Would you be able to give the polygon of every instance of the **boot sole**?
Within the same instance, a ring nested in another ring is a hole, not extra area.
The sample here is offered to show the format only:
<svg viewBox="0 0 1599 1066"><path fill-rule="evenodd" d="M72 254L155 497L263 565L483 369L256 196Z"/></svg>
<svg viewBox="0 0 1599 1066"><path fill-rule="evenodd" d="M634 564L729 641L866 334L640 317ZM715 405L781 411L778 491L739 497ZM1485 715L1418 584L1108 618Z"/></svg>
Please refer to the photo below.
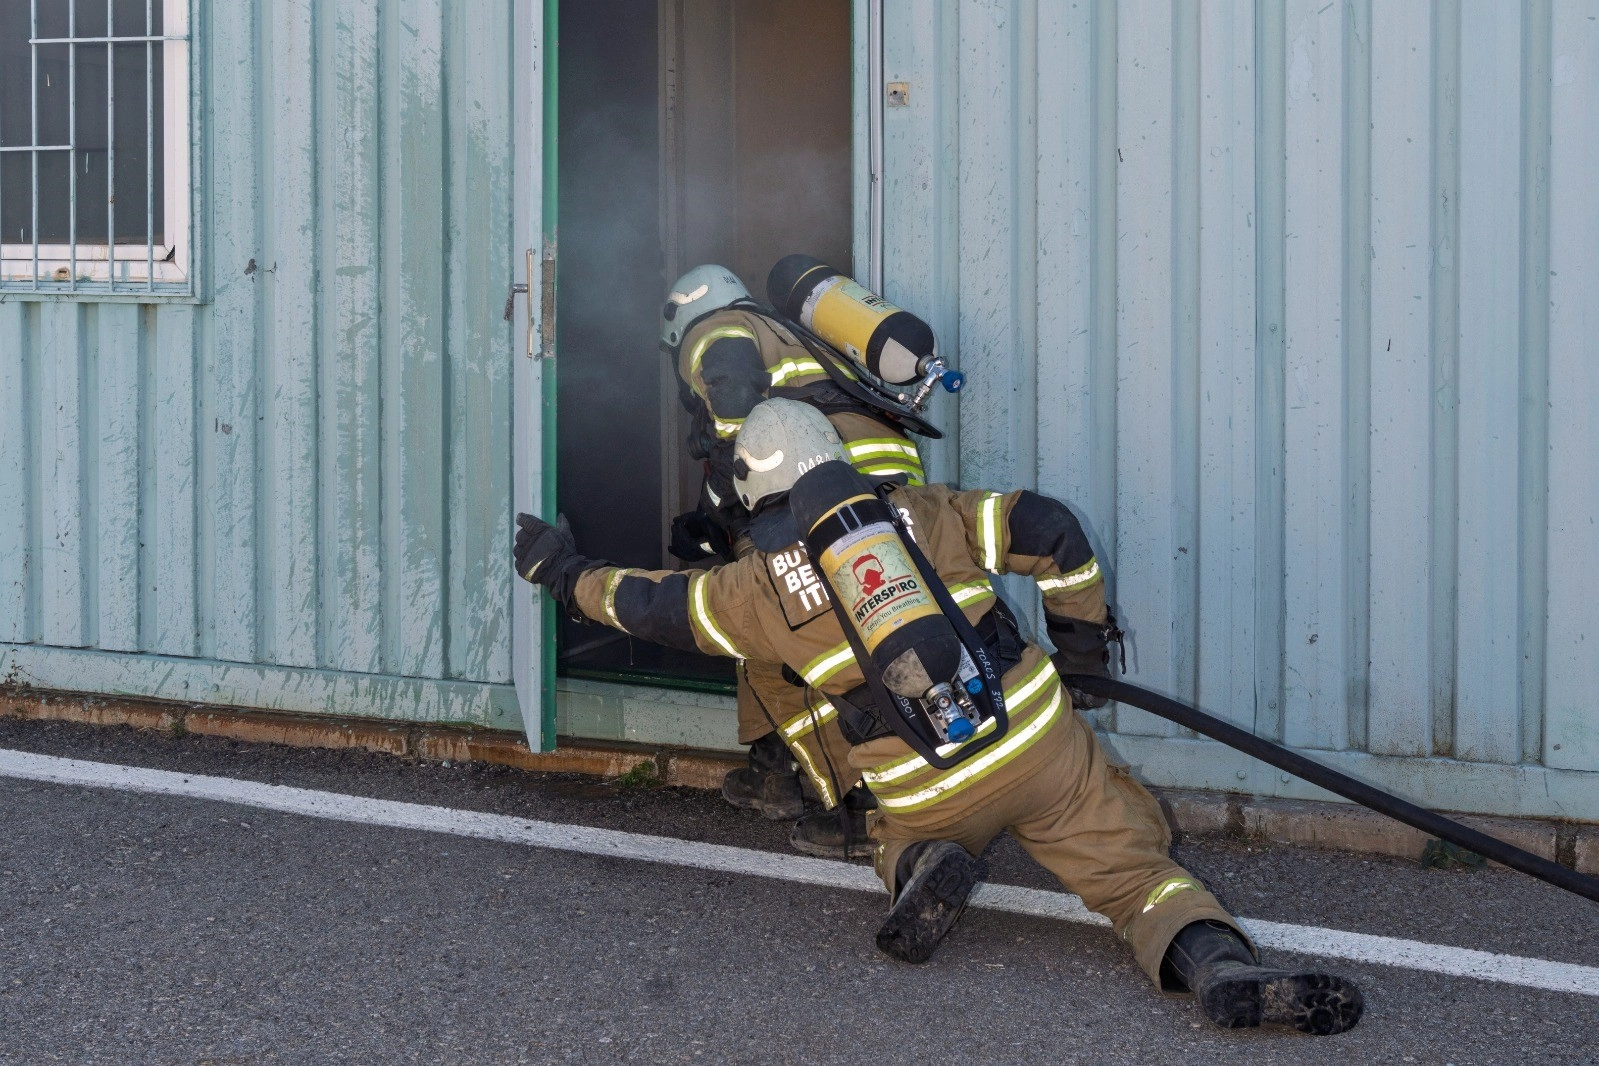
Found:
<svg viewBox="0 0 1599 1066"><path fill-rule="evenodd" d="M816 843L803 837L797 831L791 832L790 841L791 845L796 851L813 857L836 859L849 859L871 857L876 846L868 840L851 843L848 847L834 847Z"/></svg>
<svg viewBox="0 0 1599 1066"><path fill-rule="evenodd" d="M1221 979L1205 990L1203 1006L1206 1016L1224 1028L1241 1028L1271 1025L1287 1027L1312 1035L1333 1035L1353 1029L1363 1014L1363 995L1353 983L1335 975L1312 973L1281 973L1274 976L1241 976Z"/></svg>
<svg viewBox="0 0 1599 1066"><path fill-rule="evenodd" d="M960 919L977 878L977 863L959 845L951 845L931 866L907 883L876 936L876 947L887 955L905 962L918 964L927 961L942 940Z"/></svg>

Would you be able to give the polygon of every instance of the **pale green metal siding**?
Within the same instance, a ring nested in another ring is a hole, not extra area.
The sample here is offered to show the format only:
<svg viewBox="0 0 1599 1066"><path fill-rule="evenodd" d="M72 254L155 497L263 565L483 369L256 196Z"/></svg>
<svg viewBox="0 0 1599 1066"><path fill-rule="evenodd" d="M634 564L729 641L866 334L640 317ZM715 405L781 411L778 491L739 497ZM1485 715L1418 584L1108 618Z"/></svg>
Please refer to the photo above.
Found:
<svg viewBox="0 0 1599 1066"><path fill-rule="evenodd" d="M1599 174L1599 27L1586 0L1384 3L1371 0L1239 0L1216 3L885 0L883 80L909 83L909 106L885 108L882 272L891 301L925 314L968 374L955 441L939 449L939 471L969 486L1033 486L1075 503L1109 566L1117 609L1130 630L1130 677L1447 807L1599 818L1599 647L1599 439L1591 424L1599 392L1599 224L1590 193ZM1160 783L1291 794L1300 787L1126 708L1101 717L1122 753Z"/></svg>
<svg viewBox="0 0 1599 1066"><path fill-rule="evenodd" d="M201 4L195 26L201 275L198 300L146 304L0 297L0 642L0 672L43 686L168 696L304 710L519 724L511 682L506 517L510 510L511 372L515 343L501 313L512 270L512 0L293 3Z"/></svg>
<svg viewBox="0 0 1599 1066"><path fill-rule="evenodd" d="M885 0L882 80L909 83L909 106L883 109L882 249L871 247L869 139L858 136L858 267L880 267L891 300L927 316L970 376L964 399L938 412L952 437L932 455L936 473L969 485L1034 486L1074 502L1090 527L1131 634L1131 675L1439 808L1599 819L1599 566L1599 206L1599 26L1584 0L1113 2ZM511 3L289 3L205 5L199 33L202 298L194 302L0 301L0 676L51 687L515 727L503 519L510 509L510 373L516 342L498 316L519 247L511 237ZM1100 716L1119 752L1156 783L1290 795L1312 793L1234 754L1126 709ZM679 695L570 681L563 690L563 731L733 746L729 708L690 713ZM865 83L868 4L856 5L859 100L883 88Z"/></svg>

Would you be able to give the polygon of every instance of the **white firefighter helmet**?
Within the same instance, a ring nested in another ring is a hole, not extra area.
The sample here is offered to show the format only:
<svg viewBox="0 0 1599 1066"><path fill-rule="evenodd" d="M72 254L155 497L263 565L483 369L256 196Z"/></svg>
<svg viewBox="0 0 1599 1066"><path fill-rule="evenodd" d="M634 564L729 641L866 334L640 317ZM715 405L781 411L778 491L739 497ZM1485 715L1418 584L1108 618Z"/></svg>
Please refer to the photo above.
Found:
<svg viewBox="0 0 1599 1066"><path fill-rule="evenodd" d="M675 354L688 330L702 317L727 307L737 301L750 299L749 291L729 269L715 264L703 264L685 273L672 286L662 310L661 343L663 348Z"/></svg>
<svg viewBox="0 0 1599 1066"><path fill-rule="evenodd" d="M822 412L807 403L775 397L756 405L744 421L735 441L734 456L734 485L744 506L752 512L764 501L788 492L801 475L824 462L845 459L839 434Z"/></svg>

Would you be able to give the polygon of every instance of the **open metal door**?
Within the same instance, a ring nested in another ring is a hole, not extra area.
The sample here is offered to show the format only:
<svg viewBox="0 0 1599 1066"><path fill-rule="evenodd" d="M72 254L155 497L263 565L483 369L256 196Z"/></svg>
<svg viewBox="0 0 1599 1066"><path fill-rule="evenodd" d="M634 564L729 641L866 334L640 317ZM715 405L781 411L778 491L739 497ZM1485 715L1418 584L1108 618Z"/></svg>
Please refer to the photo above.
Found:
<svg viewBox="0 0 1599 1066"><path fill-rule="evenodd" d="M557 0L516 0L515 205L516 248L525 250L513 268L526 299L513 301L515 327L513 501L516 509L555 521L555 310L556 200ZM555 744L555 616L553 604L535 587L513 578L513 676L528 741L533 750L552 750Z"/></svg>

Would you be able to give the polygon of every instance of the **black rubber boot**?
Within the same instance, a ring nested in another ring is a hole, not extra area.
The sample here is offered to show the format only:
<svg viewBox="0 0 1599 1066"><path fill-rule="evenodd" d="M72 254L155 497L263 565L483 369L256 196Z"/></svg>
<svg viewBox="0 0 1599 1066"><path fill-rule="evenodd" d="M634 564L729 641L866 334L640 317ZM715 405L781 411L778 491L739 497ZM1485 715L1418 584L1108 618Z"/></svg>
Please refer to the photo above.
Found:
<svg viewBox="0 0 1599 1066"><path fill-rule="evenodd" d="M948 841L931 840L915 842L901 854L896 867L896 894L894 902L875 939L878 949L891 957L910 963L922 963L929 959L938 945L957 922L978 879L978 863L961 845Z"/></svg>
<svg viewBox="0 0 1599 1066"><path fill-rule="evenodd" d="M1314 1035L1332 1035L1349 1030L1359 1022L1363 1011L1363 996L1357 985L1344 977L1312 970L1295 971L1261 967L1243 940L1224 924L1206 921L1187 924L1172 941L1163 963L1163 977L1176 977L1193 992L1207 1018L1222 1028L1242 1028L1269 1025L1283 1026Z"/></svg>
<svg viewBox="0 0 1599 1066"><path fill-rule="evenodd" d="M723 780L722 793L725 800L735 807L759 811L764 817L774 820L786 820L799 817L805 811L798 773L791 755L778 734L773 732L759 738L750 746L747 766L730 771Z"/></svg>
<svg viewBox="0 0 1599 1066"><path fill-rule="evenodd" d="M841 859L869 857L873 850L866 824L866 812L876 807L876 798L862 785L858 785L845 795L842 802L831 810L815 810L805 814L797 820L791 832L791 845L802 853L819 857Z"/></svg>

